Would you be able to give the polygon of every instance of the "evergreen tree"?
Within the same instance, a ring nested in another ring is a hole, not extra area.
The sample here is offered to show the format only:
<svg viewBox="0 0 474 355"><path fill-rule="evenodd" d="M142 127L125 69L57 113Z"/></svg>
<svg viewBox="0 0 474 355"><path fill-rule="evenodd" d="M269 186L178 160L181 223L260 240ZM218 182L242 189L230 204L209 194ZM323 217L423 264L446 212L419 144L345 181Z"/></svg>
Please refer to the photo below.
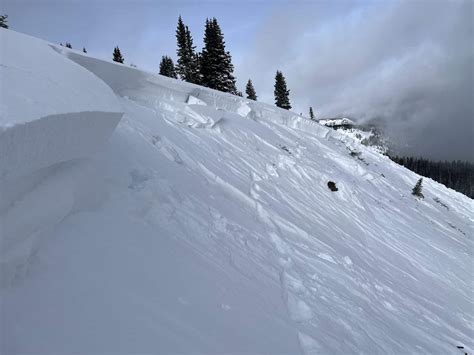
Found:
<svg viewBox="0 0 474 355"><path fill-rule="evenodd" d="M182 20L181 16L179 15L177 28L176 32L177 44L177 57L178 57L176 69L182 80L186 80L187 68L188 68L189 60L188 56L186 32L186 28Z"/></svg>
<svg viewBox="0 0 474 355"><path fill-rule="evenodd" d="M188 74L187 73L188 78L188 82L196 84L201 84L200 59L200 55L195 52L195 47L193 44L193 39L190 30L186 25L186 42L188 55L189 59Z"/></svg>
<svg viewBox="0 0 474 355"><path fill-rule="evenodd" d="M225 50L225 43L223 35L216 18L211 19L206 19L204 41L204 46L201 58L201 63L202 85L221 91L235 94L237 91L233 74L233 65L231 59L230 53Z"/></svg>
<svg viewBox="0 0 474 355"><path fill-rule="evenodd" d="M193 40L189 29L183 22L181 16L179 16L176 33L177 43L177 55L178 59L177 63L176 70L182 80L197 84L201 83L200 82L199 56L195 52L195 47L193 44Z"/></svg>
<svg viewBox="0 0 474 355"><path fill-rule="evenodd" d="M202 84L201 63L202 58L201 53L196 52L194 53L193 54L193 60L191 64L191 70L193 83L201 85Z"/></svg>
<svg viewBox="0 0 474 355"><path fill-rule="evenodd" d="M87 53L87 49L86 51L85 47L83 47L83 53Z"/></svg>
<svg viewBox="0 0 474 355"><path fill-rule="evenodd" d="M286 81L283 75L280 71L276 71L275 81L274 92L275 98L275 102L276 106L289 110L291 107L289 99L289 94L290 90L287 89Z"/></svg>
<svg viewBox="0 0 474 355"><path fill-rule="evenodd" d="M65 47L71 49L72 49L72 45L68 42L66 42Z"/></svg>
<svg viewBox="0 0 474 355"><path fill-rule="evenodd" d="M253 100L257 101L257 96L254 88L253 85L252 81L249 79L246 86L246 90L247 98Z"/></svg>
<svg viewBox="0 0 474 355"><path fill-rule="evenodd" d="M412 190L412 195L416 196L417 197L423 198L424 197L422 193L422 182L423 178L420 178L417 182L416 184Z"/></svg>
<svg viewBox="0 0 474 355"><path fill-rule="evenodd" d="M431 161L427 159L414 157L407 157L389 156L392 160L423 176L432 178L434 180L468 196L474 199L474 164L464 161L443 161Z"/></svg>
<svg viewBox="0 0 474 355"><path fill-rule="evenodd" d="M0 15L0 28L3 28L8 29L9 27L7 23L8 22L7 17L8 19L8 15Z"/></svg>
<svg viewBox="0 0 474 355"><path fill-rule="evenodd" d="M177 74L175 68L172 58L171 58L167 56L163 56L161 61L160 64L160 69L159 74L165 76L177 79Z"/></svg>
<svg viewBox="0 0 474 355"><path fill-rule="evenodd" d="M114 49L113 54L113 61L120 63L124 63L124 59L118 46L117 45Z"/></svg>
<svg viewBox="0 0 474 355"><path fill-rule="evenodd" d="M311 120L315 120L315 118L312 107L310 107L309 110L309 115Z"/></svg>

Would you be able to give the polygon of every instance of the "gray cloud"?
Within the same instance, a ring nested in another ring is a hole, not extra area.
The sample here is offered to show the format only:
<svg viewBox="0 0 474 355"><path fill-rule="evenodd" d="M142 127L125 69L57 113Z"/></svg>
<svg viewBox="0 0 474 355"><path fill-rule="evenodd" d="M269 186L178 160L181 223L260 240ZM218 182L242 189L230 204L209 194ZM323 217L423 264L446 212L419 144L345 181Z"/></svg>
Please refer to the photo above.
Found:
<svg viewBox="0 0 474 355"><path fill-rule="evenodd" d="M404 153L425 156L437 159L474 159L473 130L474 115L473 104L473 3L469 1L414 1L408 2L398 1L393 3L377 2L364 7L356 6L335 7L326 2L294 7L285 6L270 18L258 32L253 53L242 66L242 73L254 73L257 90L262 87L262 99L272 100L271 84L276 68L283 70L291 89L291 98L298 111L306 113L311 104L321 116L349 116L364 121L378 121Z"/></svg>

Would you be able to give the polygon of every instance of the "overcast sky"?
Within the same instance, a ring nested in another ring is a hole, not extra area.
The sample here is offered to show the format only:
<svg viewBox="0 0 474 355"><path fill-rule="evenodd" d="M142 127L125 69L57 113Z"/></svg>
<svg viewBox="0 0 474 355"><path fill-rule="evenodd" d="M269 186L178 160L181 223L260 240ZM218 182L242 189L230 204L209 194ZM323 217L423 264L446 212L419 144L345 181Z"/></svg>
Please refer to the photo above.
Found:
<svg viewBox="0 0 474 355"><path fill-rule="evenodd" d="M312 105L318 117L347 116L366 121L378 121L406 153L440 159L468 159L474 161L474 113L473 72L474 54L473 35L474 1L440 1L436 0L406 1L195 1L122 0L2 0L0 12L8 14L10 28L54 42L70 42L74 48L86 47L89 54L109 60L114 46L119 44L127 64L134 63L140 68L156 72L162 55L176 56L175 30L178 14L182 16L191 31L199 50L202 46L202 36L206 17L216 17L221 25L228 49L232 54L239 89L243 91L248 77L253 80L259 99L272 104L274 76L277 69L283 71L290 89L290 99L295 112L306 114Z"/></svg>

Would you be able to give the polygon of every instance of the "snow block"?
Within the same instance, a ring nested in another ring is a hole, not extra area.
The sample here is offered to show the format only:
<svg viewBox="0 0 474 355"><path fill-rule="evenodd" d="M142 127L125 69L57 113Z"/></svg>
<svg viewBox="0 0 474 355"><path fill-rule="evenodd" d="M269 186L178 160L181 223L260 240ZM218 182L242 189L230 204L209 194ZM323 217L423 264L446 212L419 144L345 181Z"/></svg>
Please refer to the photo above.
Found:
<svg viewBox="0 0 474 355"><path fill-rule="evenodd" d="M196 97L192 95L189 95L187 102L188 104L193 105L201 105L206 106L207 104L203 101Z"/></svg>

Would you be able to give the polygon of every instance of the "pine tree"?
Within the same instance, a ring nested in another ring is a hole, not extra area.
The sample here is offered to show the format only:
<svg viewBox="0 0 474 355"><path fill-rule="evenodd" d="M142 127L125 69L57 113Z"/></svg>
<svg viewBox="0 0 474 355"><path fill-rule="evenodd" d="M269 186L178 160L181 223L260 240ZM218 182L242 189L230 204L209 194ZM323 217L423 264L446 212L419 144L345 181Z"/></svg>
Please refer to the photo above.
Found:
<svg viewBox="0 0 474 355"><path fill-rule="evenodd" d="M315 118L312 107L310 107L309 110L309 115L311 120L315 120Z"/></svg>
<svg viewBox="0 0 474 355"><path fill-rule="evenodd" d="M72 49L72 45L68 42L66 42L65 47L71 49Z"/></svg>
<svg viewBox="0 0 474 355"><path fill-rule="evenodd" d="M85 47L83 47L83 53L87 53L87 49L86 51Z"/></svg>
<svg viewBox="0 0 474 355"><path fill-rule="evenodd" d="M214 18L212 19L206 19L204 41L204 46L201 58L201 63L202 85L221 91L235 94L237 91L235 83L236 81L233 75L233 70L234 68L231 59L230 53L225 50L225 43L223 35L217 20Z"/></svg>
<svg viewBox="0 0 474 355"><path fill-rule="evenodd" d="M424 197L422 193L422 182L423 178L420 178L417 182L416 184L412 190L412 195L416 196L417 197L423 198Z"/></svg>
<svg viewBox="0 0 474 355"><path fill-rule="evenodd" d="M177 78L177 74L175 68L172 58L171 58L167 56L163 56L161 61L160 64L160 69L159 74L165 76L172 78Z"/></svg>
<svg viewBox="0 0 474 355"><path fill-rule="evenodd" d="M178 59L177 63L176 70L182 80L193 83L198 84L200 83L200 78L199 57L197 53L195 53L195 47L193 44L193 40L189 29L183 22L181 16L179 16L176 33L177 43L177 55Z"/></svg>
<svg viewBox="0 0 474 355"><path fill-rule="evenodd" d="M257 96L254 88L253 85L252 81L249 79L246 86L246 90L247 98L253 100L257 101Z"/></svg>
<svg viewBox="0 0 474 355"><path fill-rule="evenodd" d="M117 45L114 49L113 54L113 61L120 63L124 63L124 59L118 46Z"/></svg>
<svg viewBox="0 0 474 355"><path fill-rule="evenodd" d="M8 15L0 15L0 28L3 28L8 29L9 27L7 23L8 22L7 17L8 19Z"/></svg>
<svg viewBox="0 0 474 355"><path fill-rule="evenodd" d="M291 107L289 99L289 94L290 90L287 89L286 81L283 75L280 71L276 71L275 82L274 91L275 99L275 103L277 107L283 108L288 110L292 108Z"/></svg>

